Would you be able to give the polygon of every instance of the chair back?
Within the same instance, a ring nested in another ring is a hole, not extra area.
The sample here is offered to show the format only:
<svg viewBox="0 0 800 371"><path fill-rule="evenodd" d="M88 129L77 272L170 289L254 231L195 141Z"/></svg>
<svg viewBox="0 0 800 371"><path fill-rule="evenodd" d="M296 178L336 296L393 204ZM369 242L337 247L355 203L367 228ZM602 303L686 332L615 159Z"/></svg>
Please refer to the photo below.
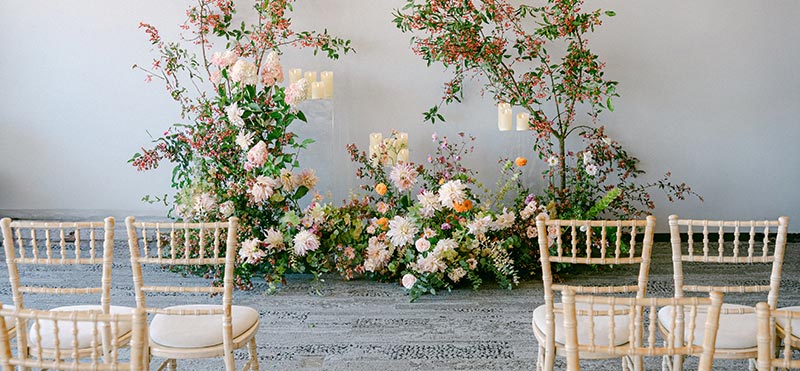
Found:
<svg viewBox="0 0 800 371"><path fill-rule="evenodd" d="M707 292L717 291L727 293L749 293L768 292L767 302L773 310L777 304L788 229L788 217L781 217L777 220L755 221L736 221L680 219L677 215L670 215L669 222L673 261L675 292L675 297L683 297L685 292ZM684 283L683 262L723 264L760 264L771 265L768 285L756 283L745 285L716 284L706 285L688 285Z"/></svg>
<svg viewBox="0 0 800 371"><path fill-rule="evenodd" d="M580 352L599 353L621 356L655 356L700 355L699 371L710 371L713 360L723 294L718 292L710 292L710 298L638 298L606 296L576 296L573 289L562 290L562 299L566 340L565 347L568 371L580 371ZM608 343L597 344L594 328L607 325L614 329L614 320L620 316L627 316L629 323L626 343L621 346L615 331L608 331ZM665 339L658 338L658 308L672 305L672 313ZM683 326L687 334L683 340L676 336L678 326ZM702 344L698 345L695 336L696 330L702 330ZM706 313L705 323L699 323L698 314L702 312ZM587 328L579 334L579 324ZM645 319L649 320L645 332Z"/></svg>
<svg viewBox="0 0 800 371"><path fill-rule="evenodd" d="M140 309L131 314L105 314L98 311L79 311L73 312L7 308L0 309L0 365L4 371L12 371L17 368L23 369L80 370L127 370L138 371L148 369L144 366L146 347L146 316ZM31 351L13 354L7 330L9 319L24 324L25 328L30 326L34 334L30 347ZM129 327L132 333L129 344L131 354L126 359L119 354L122 344L121 336ZM90 336L92 353L88 354L78 345L85 342L85 336ZM55 346L43 344L42 339L53 339ZM78 332L78 328L88 327L93 330ZM46 348L55 350L54 356L47 353ZM67 328L72 329L69 333L58 332ZM110 329L110 336L105 334L104 329Z"/></svg>
<svg viewBox="0 0 800 371"><path fill-rule="evenodd" d="M178 315L223 315L230 320L233 286L233 272L238 243L237 238L238 218L232 218L225 222L197 223L148 223L136 222L134 217L127 217L126 222L128 234L136 304L138 308L142 308L148 313ZM222 277L223 286L158 286L145 284L141 267L146 264L152 264L160 266L187 267L206 267L209 275L217 278ZM147 306L146 295L151 293L164 295L185 294L222 294L223 309L173 310Z"/></svg>
<svg viewBox="0 0 800 371"><path fill-rule="evenodd" d="M644 220L548 220L543 214L536 218L546 304L552 305L554 290L560 291L568 287L579 293L589 293L594 294L635 293L637 297L645 297L656 217L649 216ZM639 265L639 270L636 282L626 285L582 286L569 286L553 284L551 263L564 263L586 265Z"/></svg>
<svg viewBox="0 0 800 371"><path fill-rule="evenodd" d="M112 216L101 222L60 222L14 221L8 218L0 220L14 305L18 308L25 308L23 294L65 295L99 295L99 303L107 314L110 306L111 271L113 258L114 228L115 222ZM92 282L91 277L79 281L84 284L79 287L63 287L64 280L58 280L49 286L22 284L18 266L24 265L61 266L91 265L102 266L102 272L95 285L87 286Z"/></svg>
<svg viewBox="0 0 800 371"><path fill-rule="evenodd" d="M793 333L793 329L800 326L800 312L785 310L773 310L767 302L761 302L756 305L756 313L758 324L757 330L758 352L758 356L757 360L758 370L763 370L770 371L776 368L787 369L796 369L800 368L800 359L793 359L792 347L789 338ZM779 343L777 342L774 324L780 322L786 338L783 349L777 353L774 346Z"/></svg>

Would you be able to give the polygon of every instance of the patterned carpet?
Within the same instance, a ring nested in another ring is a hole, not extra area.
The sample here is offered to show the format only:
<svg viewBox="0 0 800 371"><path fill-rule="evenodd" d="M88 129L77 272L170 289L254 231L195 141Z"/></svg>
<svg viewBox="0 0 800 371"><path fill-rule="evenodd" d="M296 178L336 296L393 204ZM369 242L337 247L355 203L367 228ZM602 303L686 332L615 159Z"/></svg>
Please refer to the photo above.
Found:
<svg viewBox="0 0 800 371"><path fill-rule="evenodd" d="M326 277L325 283L314 285L308 275L292 275L287 285L274 294L266 294L263 282L252 291L236 292L235 303L256 307L261 315L261 327L257 336L262 370L535 370L536 345L530 325L532 310L543 302L541 281L531 279L510 291L487 285L479 291L461 289L425 297L412 304L401 286L360 280L345 282L335 276ZM768 274L760 273L756 266L728 266L693 270L687 267L687 282L707 282L720 279L733 284L766 282ZM112 304L119 305L134 305L127 244L119 240L116 245L113 279L114 286ZM649 295L672 296L672 270L669 243L656 243L651 269ZM790 244L787 249L780 301L781 306L800 305L799 244ZM100 274L70 267L47 267L36 270L22 270L21 275L33 282L65 282L64 287L91 274ZM564 277L565 282L584 284L626 282L636 274L631 270L620 269L606 272L590 272ZM152 267L145 274L151 284L173 283L177 280L203 282L198 277L182 277L178 274ZM223 366L221 359L179 361L179 370L222 370ZM42 297L29 301L29 306L43 308L73 303L74 297ZM746 361L716 360L715 370L747 370ZM162 298L151 302L174 304L208 302L208 297ZM584 369L620 369L619 361L586 361ZM746 295L726 299L748 304L763 300L760 296ZM10 286L5 283L0 286L0 301L11 302ZM660 369L660 359L647 359L647 369ZM247 359L246 351L238 351L237 360ZM563 359L557 359L556 369L565 369ZM0 277L7 277L4 263L0 268ZM686 369L692 369L694 363L690 359Z"/></svg>

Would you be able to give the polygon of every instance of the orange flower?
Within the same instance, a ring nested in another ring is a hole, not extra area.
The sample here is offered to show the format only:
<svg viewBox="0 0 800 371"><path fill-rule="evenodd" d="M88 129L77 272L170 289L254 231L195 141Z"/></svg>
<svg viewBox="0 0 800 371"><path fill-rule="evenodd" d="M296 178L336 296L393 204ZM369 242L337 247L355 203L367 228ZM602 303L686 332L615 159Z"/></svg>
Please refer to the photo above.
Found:
<svg viewBox="0 0 800 371"><path fill-rule="evenodd" d="M515 159L515 163L518 167L522 167L526 165L527 163L527 159L523 157L518 157Z"/></svg>
<svg viewBox="0 0 800 371"><path fill-rule="evenodd" d="M388 190L386 185L384 183L380 183L375 186L375 191L381 196L385 195L387 191Z"/></svg>
<svg viewBox="0 0 800 371"><path fill-rule="evenodd" d="M473 206L471 200L467 199L460 203L456 202L454 202L454 207L455 212L465 212L471 210Z"/></svg>
<svg viewBox="0 0 800 371"><path fill-rule="evenodd" d="M378 219L376 223L384 229L386 229L388 226L389 221L388 218L384 217L383 217L379 219Z"/></svg>

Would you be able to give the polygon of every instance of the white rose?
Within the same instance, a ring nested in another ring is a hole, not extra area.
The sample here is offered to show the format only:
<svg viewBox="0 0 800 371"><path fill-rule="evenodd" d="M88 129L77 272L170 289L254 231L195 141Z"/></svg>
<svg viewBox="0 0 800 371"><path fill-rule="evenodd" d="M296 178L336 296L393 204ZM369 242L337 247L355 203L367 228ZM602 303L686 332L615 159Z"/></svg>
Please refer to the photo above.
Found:
<svg viewBox="0 0 800 371"><path fill-rule="evenodd" d="M431 245L430 241L424 238L419 238L421 239L416 240L415 245L417 251L422 252L427 251L429 250Z"/></svg>
<svg viewBox="0 0 800 371"><path fill-rule="evenodd" d="M412 274L407 274L403 276L402 281L402 285L407 289L411 289L415 284L417 280L417 278Z"/></svg>

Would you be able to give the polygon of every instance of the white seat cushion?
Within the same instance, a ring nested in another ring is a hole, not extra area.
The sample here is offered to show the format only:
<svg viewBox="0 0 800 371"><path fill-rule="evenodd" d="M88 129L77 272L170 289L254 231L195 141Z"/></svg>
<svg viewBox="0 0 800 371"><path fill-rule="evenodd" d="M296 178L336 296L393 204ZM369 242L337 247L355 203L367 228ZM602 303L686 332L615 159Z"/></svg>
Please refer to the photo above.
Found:
<svg viewBox="0 0 800 371"><path fill-rule="evenodd" d="M716 349L743 349L752 348L757 346L757 321L755 313L745 313L741 314L733 313L724 314L725 309L740 309L753 308L742 305L724 303L722 306L723 313L720 314L720 321L716 341ZM705 310L698 312L695 321L694 338L693 345L702 345L704 336L706 316ZM665 329L670 330L673 307L667 306L660 309L658 313L658 318L660 323ZM689 323L689 308L685 307L686 318L684 328L688 329ZM688 341L688 334L684 334L684 338Z"/></svg>
<svg viewBox="0 0 800 371"><path fill-rule="evenodd" d="M4 316L4 318L6 325L7 330L9 331L13 330L16 326L16 319L6 316ZM4 309L9 309L14 310L15 306L11 305L7 305L3 304L2 307Z"/></svg>
<svg viewBox="0 0 800 371"><path fill-rule="evenodd" d="M594 343L598 346L607 346L609 343L610 315L594 316ZM614 317L614 335L615 345L622 345L628 343L629 325L629 317L626 315L618 315ZM581 316L580 313L577 317L578 340L579 344L589 344L590 338L588 316ZM533 315L533 321L536 327L543 333L545 332L546 316L547 309L545 305L541 305L534 310ZM565 344L565 334L563 326L563 314L557 311L555 314L555 342L561 344ZM610 306L604 305L596 304L592 307L595 311L608 310ZM575 307L579 310L589 310L589 305L584 303L577 303ZM554 306L557 310L562 307L562 303L555 303ZM617 311L628 307L617 305Z"/></svg>
<svg viewBox="0 0 800 371"><path fill-rule="evenodd" d="M796 337L800 337L800 319L793 319L791 322L792 329L791 330L791 334ZM776 324L785 330L788 322L786 318L778 317L775 318ZM791 306L793 307L780 308L777 310L781 311L785 311L800 312L800 306Z"/></svg>
<svg viewBox="0 0 800 371"><path fill-rule="evenodd" d="M60 349L72 349L73 333L73 322L69 321L58 321L58 336ZM77 322L78 337L78 349L90 348L93 338L94 325L90 322ZM55 349L55 338L53 322L49 320L40 320L40 325L39 332L42 336L42 340L41 344L44 349ZM53 308L51 311L101 311L101 306L97 305L76 305ZM132 314L135 308L120 306L110 306L110 313L115 314ZM132 325L130 322L120 322L118 333L120 337L131 331ZM29 332L29 346L36 346L38 337L35 330L32 325L33 321L30 321L31 325Z"/></svg>
<svg viewBox="0 0 800 371"><path fill-rule="evenodd" d="M151 341L164 346L179 348L201 348L219 345L223 343L222 324L223 315L176 315L156 314L149 327ZM258 312L253 308L241 306L232 306L232 329L234 339L257 323L259 316ZM164 309L222 309L221 305L182 305L169 307Z"/></svg>

